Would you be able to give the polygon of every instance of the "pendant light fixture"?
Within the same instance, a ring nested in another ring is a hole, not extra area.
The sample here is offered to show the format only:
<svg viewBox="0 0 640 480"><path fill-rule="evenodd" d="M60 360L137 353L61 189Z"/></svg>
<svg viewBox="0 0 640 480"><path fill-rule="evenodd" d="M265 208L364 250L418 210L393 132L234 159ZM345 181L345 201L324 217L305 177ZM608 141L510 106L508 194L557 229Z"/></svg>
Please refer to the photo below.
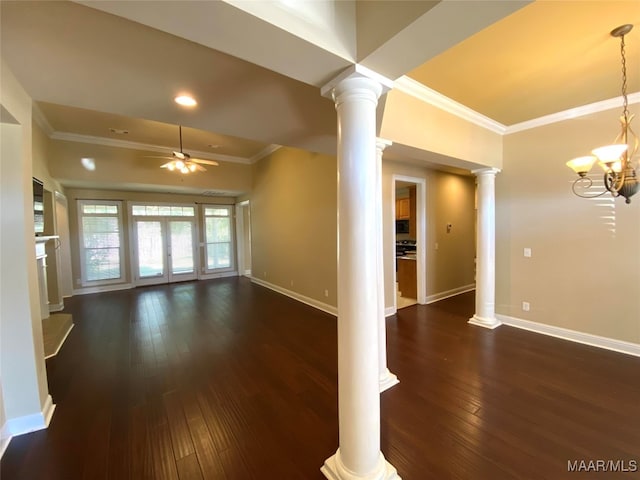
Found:
<svg viewBox="0 0 640 480"><path fill-rule="evenodd" d="M627 77L625 51L625 37L634 27L630 24L625 24L614 29L609 33L614 37L621 39L622 83L623 110L620 119L621 131L612 144L593 149L590 155L576 158L569 161L566 165L578 174L578 178L573 182L572 189L575 194L584 198L596 198L609 192L615 197L620 196L624 197L627 204L631 203L631 197L640 190L640 184L636 170L636 160L635 155L638 150L639 140L630 126L634 116L629 113L627 94ZM593 184L593 180L587 175L592 167L597 162L604 171L604 185L606 190L598 194L581 193L587 191Z"/></svg>

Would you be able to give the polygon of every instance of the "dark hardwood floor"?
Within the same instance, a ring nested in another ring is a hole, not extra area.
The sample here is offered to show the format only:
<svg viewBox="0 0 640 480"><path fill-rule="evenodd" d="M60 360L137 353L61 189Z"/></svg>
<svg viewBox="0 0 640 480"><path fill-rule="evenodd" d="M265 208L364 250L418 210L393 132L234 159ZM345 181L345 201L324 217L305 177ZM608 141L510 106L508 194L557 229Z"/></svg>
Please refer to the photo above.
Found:
<svg viewBox="0 0 640 480"><path fill-rule="evenodd" d="M336 318L256 285L241 277L75 297L68 300L66 312L73 314L75 326L58 356L47 361L50 391L57 407L49 429L14 438L1 460L1 480L74 479L319 479L324 479L318 468L338 447ZM640 461L640 359L503 326L493 331L467 325L474 301L472 292L427 306L408 307L388 320L388 365L402 382L382 395L382 450L404 480L443 479L519 479L640 478L640 471L623 473L568 472L568 461L611 460L628 469Z"/></svg>

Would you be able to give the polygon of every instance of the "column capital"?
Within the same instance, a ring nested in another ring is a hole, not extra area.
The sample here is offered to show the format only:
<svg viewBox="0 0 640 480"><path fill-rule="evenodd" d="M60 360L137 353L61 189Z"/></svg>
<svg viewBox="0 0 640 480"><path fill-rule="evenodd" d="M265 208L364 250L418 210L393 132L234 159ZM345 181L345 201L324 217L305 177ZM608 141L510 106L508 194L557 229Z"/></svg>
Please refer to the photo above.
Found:
<svg viewBox="0 0 640 480"><path fill-rule="evenodd" d="M471 173L479 177L479 176L490 175L494 176L502 171L501 170L501 169L493 167L485 167L487 168L474 169L476 170L471 170Z"/></svg>
<svg viewBox="0 0 640 480"><path fill-rule="evenodd" d="M332 98L335 102L337 95L336 89L347 80L356 79L367 79L376 83L380 86L380 90L377 94L377 97L392 89L394 85L393 81L359 64L354 64L342 72L331 80L321 88L321 95L328 98Z"/></svg>
<svg viewBox="0 0 640 480"><path fill-rule="evenodd" d="M378 137L376 137L376 148L380 153L384 151L387 147L392 145L393 143L392 141Z"/></svg>

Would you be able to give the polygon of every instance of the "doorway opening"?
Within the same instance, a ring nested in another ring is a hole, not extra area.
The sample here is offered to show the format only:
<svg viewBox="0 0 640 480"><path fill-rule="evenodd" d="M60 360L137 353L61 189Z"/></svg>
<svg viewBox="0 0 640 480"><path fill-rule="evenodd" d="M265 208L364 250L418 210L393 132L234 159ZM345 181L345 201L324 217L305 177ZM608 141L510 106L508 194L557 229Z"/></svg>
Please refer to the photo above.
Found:
<svg viewBox="0 0 640 480"><path fill-rule="evenodd" d="M395 252L395 267L393 280L395 288L394 303L395 310L417 304L424 304L426 300L426 254L426 180L422 178L392 175L393 186L392 190L393 194L392 207L394 222Z"/></svg>

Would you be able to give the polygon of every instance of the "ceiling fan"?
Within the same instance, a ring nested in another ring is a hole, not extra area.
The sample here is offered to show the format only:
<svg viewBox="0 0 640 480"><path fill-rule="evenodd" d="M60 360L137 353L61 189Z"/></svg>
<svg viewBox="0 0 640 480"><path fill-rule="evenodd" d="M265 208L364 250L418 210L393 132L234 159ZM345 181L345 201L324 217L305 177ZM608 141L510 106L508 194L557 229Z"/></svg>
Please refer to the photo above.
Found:
<svg viewBox="0 0 640 480"><path fill-rule="evenodd" d="M184 174L192 173L198 171L206 171L206 168L202 165L219 166L217 161L193 158L187 153L183 152L182 139L182 125L179 126L180 150L178 151L173 151L171 156L156 157L159 158L166 158L172 160L160 166L161 168L165 168L171 171L177 171Z"/></svg>

